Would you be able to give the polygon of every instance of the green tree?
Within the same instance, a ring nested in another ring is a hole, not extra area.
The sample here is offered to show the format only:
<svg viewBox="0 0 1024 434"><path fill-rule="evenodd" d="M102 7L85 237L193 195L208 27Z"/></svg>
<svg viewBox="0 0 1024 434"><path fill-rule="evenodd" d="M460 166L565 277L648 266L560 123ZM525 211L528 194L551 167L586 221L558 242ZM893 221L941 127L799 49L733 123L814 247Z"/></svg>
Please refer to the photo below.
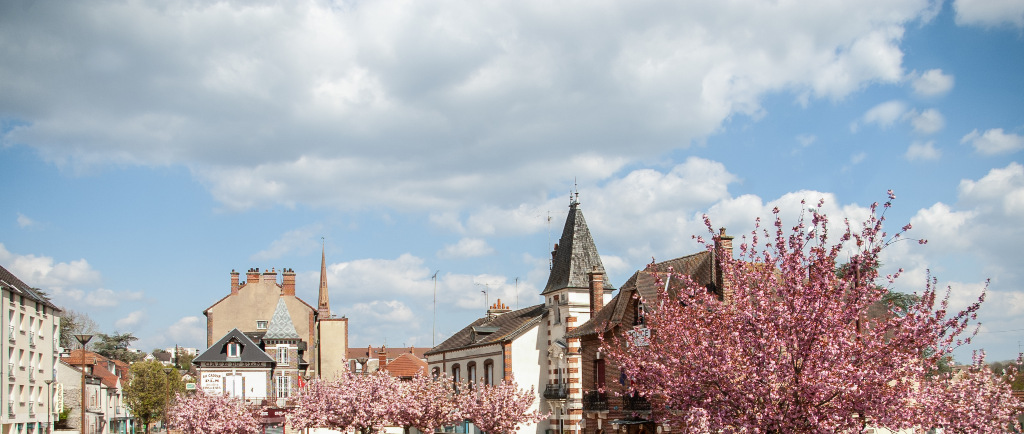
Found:
<svg viewBox="0 0 1024 434"><path fill-rule="evenodd" d="M130 370L130 380L124 390L125 403L132 412L142 423L148 433L150 424L164 417L169 406L170 397L175 393L184 391L184 385L181 380L180 373L175 369L154 361L144 361L132 364Z"/></svg>
<svg viewBox="0 0 1024 434"><path fill-rule="evenodd" d="M141 355L128 349L133 341L139 340L131 333L120 333L115 331L112 335L101 333L97 334L98 341L94 346L95 351L99 354L110 359L120 360L130 364L142 359Z"/></svg>

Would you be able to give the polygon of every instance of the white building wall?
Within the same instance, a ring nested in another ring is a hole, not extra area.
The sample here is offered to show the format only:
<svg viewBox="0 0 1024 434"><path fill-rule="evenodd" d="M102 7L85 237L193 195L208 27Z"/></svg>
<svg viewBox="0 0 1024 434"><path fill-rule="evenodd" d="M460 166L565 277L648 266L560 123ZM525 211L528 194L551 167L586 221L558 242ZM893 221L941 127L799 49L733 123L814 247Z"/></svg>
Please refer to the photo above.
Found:
<svg viewBox="0 0 1024 434"><path fill-rule="evenodd" d="M56 337L59 332L60 319L54 310L29 298L13 292L4 287L0 304L0 368L0 421L6 429L16 425L44 427L47 421L47 397L50 392L45 380L54 379L56 362L59 351Z"/></svg>

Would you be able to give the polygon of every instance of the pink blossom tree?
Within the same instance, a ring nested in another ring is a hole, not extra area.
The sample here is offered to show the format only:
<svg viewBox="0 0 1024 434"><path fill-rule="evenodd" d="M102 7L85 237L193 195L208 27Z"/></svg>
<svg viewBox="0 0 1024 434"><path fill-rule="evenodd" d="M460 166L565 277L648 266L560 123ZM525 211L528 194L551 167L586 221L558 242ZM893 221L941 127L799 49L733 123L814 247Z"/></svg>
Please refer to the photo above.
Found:
<svg viewBox="0 0 1024 434"><path fill-rule="evenodd" d="M383 372L364 375L347 373L341 381L333 382L313 381L296 396L297 406L288 417L288 425L295 429L316 428L320 427L341 430L356 430L363 433L371 433L381 431L384 427L394 425L402 402L397 380Z"/></svg>
<svg viewBox="0 0 1024 434"><path fill-rule="evenodd" d="M395 420L398 425L407 428L414 427L425 433L430 433L441 427L455 425L463 420L458 405L450 377L443 375L434 378L421 371L409 381L402 381L397 384L402 403L399 407Z"/></svg>
<svg viewBox="0 0 1024 434"><path fill-rule="evenodd" d="M231 397L210 395L198 391L192 394L178 394L169 411L169 421L170 425L186 434L255 434L260 433L260 422L257 409L246 406L242 401Z"/></svg>
<svg viewBox="0 0 1024 434"><path fill-rule="evenodd" d="M532 387L528 390L520 389L512 378L497 385L475 384L470 385L464 384L460 385L460 393L458 399L459 407L463 418L473 423L484 432L496 434L506 434L515 432L520 425L535 422L548 417L530 409L535 399L535 393Z"/></svg>
<svg viewBox="0 0 1024 434"><path fill-rule="evenodd" d="M682 275L672 275L673 285L664 285L658 300L643 300L654 311L645 316L653 337L643 347L621 337L605 343L605 350L631 381L632 389L653 402L654 418L667 421L685 432L859 432L869 425L893 429L945 427L947 431L996 432L1010 423L1009 387L980 364L960 375L935 375L940 360L971 337L967 331L985 295L962 312L948 313L948 291L940 303L934 281L929 281L917 302L905 311L891 305L885 315L867 316L870 307L883 302L888 290L878 275L879 254L886 245L899 240L909 226L890 238L883 231L884 211L891 201L881 211L873 204L870 217L855 229L847 222L838 243L830 243L828 217L814 210L804 211L792 229L785 229L776 208L773 234L759 224L739 248L739 259L720 257L724 287L720 296ZM710 221L704 218L709 231L715 236ZM697 239L712 251L715 245Z"/></svg>

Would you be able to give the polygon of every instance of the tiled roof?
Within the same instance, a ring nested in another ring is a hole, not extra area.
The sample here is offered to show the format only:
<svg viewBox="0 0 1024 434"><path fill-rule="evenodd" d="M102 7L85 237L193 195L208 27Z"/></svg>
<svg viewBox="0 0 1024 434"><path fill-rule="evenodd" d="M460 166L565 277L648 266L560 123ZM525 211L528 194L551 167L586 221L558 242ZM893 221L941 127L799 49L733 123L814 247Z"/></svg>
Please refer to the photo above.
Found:
<svg viewBox="0 0 1024 434"><path fill-rule="evenodd" d="M393 377L412 377L421 372L425 375L427 371L427 363L411 353L403 353L386 365L384 369Z"/></svg>
<svg viewBox="0 0 1024 434"><path fill-rule="evenodd" d="M452 350L472 347L511 340L517 337L530 328L539 324L542 318L548 313L544 303L518 310L506 313L490 318L486 317L478 319L426 353L426 355L434 354ZM483 335L475 332L473 327L497 327L496 331Z"/></svg>
<svg viewBox="0 0 1024 434"><path fill-rule="evenodd" d="M694 254L650 265L644 270L638 271L623 285L613 299L590 319L568 334L566 338L575 338L605 331L621 324L635 293L639 295L643 300L652 301L657 299L659 289L668 281L670 294L676 294L683 283L677 278L669 278L669 272L690 276L695 283L705 286L715 283L715 258L711 252L705 251Z"/></svg>
<svg viewBox="0 0 1024 434"><path fill-rule="evenodd" d="M196 363L205 362L222 362L227 361L227 344L234 339L242 345L239 362L275 362L272 358L259 348L259 346L252 341L236 328L232 330L192 361Z"/></svg>
<svg viewBox="0 0 1024 434"><path fill-rule="evenodd" d="M385 347L386 359L392 360L403 354L413 354L416 358L425 359L425 353L432 349L428 347L399 347L395 348ZM380 347L370 347L369 353L366 347L351 347L347 349L347 359L356 359L361 357L376 358L380 350Z"/></svg>
<svg viewBox="0 0 1024 434"><path fill-rule="evenodd" d="M542 294L546 294L564 288L589 288L588 272L595 271L604 273L605 269L577 201L573 201L570 208L560 240L552 261L552 267L548 281Z"/></svg>
<svg viewBox="0 0 1024 434"><path fill-rule="evenodd" d="M47 297L25 283L15 276L5 268L0 265L0 286L13 292L24 296L33 301L36 301L52 309L59 310Z"/></svg>
<svg viewBox="0 0 1024 434"><path fill-rule="evenodd" d="M97 353L89 351L85 351L83 356L83 350L77 349L68 353L66 357L62 357L61 361L71 366L80 367L83 363L87 366L91 366L91 375L95 376L100 378L103 385L110 388L117 388L119 378L124 383L127 379L127 365L123 362L109 359ZM115 372L111 372L108 368L108 364L113 364Z"/></svg>
<svg viewBox="0 0 1024 434"><path fill-rule="evenodd" d="M286 306L283 298L279 298L275 311L267 327L267 331L262 339L301 339L296 330Z"/></svg>

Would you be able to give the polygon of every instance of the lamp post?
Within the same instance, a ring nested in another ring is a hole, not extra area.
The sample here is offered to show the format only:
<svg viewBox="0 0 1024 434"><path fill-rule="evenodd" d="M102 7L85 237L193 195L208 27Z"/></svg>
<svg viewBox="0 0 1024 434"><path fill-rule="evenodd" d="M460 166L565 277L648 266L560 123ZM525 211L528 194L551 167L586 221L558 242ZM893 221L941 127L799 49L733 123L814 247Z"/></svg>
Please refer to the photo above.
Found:
<svg viewBox="0 0 1024 434"><path fill-rule="evenodd" d="M51 408L52 400L52 391L51 387L54 380L52 379L47 379L43 381L47 386L47 393L48 397L47 406L47 434L52 433L52 426L51 422L52 412Z"/></svg>
<svg viewBox="0 0 1024 434"><path fill-rule="evenodd" d="M171 367L164 367L163 370L166 376L167 382L167 388L166 398L164 406L164 427L165 433L168 429L168 425L169 421L168 416L168 409L170 404L171 388L171 383L170 381L172 369Z"/></svg>
<svg viewBox="0 0 1024 434"><path fill-rule="evenodd" d="M89 334L77 334L73 336L79 341L82 346L81 353L81 369L82 373L81 390L81 399L80 406L81 410L80 429L81 434L86 434L86 419L85 415L86 399L86 382L85 359L86 344L90 341L93 335Z"/></svg>

